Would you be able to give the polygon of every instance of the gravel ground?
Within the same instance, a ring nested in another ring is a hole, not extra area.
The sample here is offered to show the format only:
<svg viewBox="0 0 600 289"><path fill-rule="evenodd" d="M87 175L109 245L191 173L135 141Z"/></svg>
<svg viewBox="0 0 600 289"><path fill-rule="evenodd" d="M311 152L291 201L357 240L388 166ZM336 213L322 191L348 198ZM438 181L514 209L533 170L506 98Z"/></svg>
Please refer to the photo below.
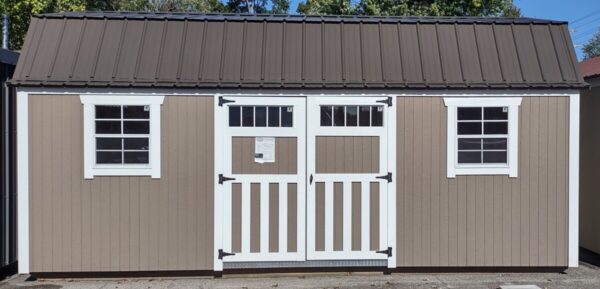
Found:
<svg viewBox="0 0 600 289"><path fill-rule="evenodd" d="M437 288L498 288L504 285L536 285L541 288L600 288L600 268L586 263L581 263L579 268L569 269L565 273L449 273L433 274L397 273L390 275L384 275L380 273L345 273L297 274L227 275L222 278L169 278L151 279L147 278L123 279L51 279L32 281L23 281L27 276L16 276L0 282L0 289L16 288L27 289L57 289L61 288L108 289L112 288L127 289L174 288L424 288L432 289Z"/></svg>

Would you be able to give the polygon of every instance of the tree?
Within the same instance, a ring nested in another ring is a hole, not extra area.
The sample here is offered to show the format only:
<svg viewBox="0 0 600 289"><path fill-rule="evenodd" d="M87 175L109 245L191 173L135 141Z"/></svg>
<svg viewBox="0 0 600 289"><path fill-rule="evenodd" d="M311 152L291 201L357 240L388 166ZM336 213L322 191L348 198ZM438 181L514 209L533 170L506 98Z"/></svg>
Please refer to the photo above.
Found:
<svg viewBox="0 0 600 289"><path fill-rule="evenodd" d="M354 3L349 0L306 0L299 4L297 12L304 14L340 14L363 15L375 15L390 16L394 15L403 16L501 16L516 17L520 16L520 10L513 4L513 0L359 0Z"/></svg>
<svg viewBox="0 0 600 289"><path fill-rule="evenodd" d="M584 59L587 59L595 57L600 56L600 28L594 35L582 48L582 50L584 55Z"/></svg>

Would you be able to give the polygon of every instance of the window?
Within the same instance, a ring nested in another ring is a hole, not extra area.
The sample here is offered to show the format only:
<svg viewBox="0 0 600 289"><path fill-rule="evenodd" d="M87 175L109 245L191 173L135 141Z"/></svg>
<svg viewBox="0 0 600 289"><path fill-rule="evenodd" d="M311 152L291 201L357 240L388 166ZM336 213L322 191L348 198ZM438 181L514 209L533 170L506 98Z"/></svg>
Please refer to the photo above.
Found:
<svg viewBox="0 0 600 289"><path fill-rule="evenodd" d="M112 175L118 176L127 175L137 176L144 175L160 178L160 106L164 98L163 96L99 95L82 95L81 99L84 106L84 178Z"/></svg>
<svg viewBox="0 0 600 289"><path fill-rule="evenodd" d="M508 175L512 177L517 177L518 161L518 108L522 98L445 98L445 103L448 108L448 170L447 175L452 178L458 175Z"/></svg>
<svg viewBox="0 0 600 289"><path fill-rule="evenodd" d="M379 127L383 126L383 115L384 107L378 105L374 106L364 105L359 106L341 105L336 106L326 105L322 105L320 108L320 126L337 126L354 127L358 126L365 127Z"/></svg>
<svg viewBox="0 0 600 289"><path fill-rule="evenodd" d="M293 106L250 106L229 106L229 127L293 127Z"/></svg>

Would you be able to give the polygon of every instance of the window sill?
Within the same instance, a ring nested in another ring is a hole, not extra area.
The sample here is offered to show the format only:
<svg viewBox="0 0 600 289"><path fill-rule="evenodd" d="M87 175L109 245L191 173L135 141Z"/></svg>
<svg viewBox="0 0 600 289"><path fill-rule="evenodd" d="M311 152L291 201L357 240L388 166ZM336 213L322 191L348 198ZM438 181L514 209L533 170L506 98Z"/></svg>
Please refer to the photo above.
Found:
<svg viewBox="0 0 600 289"><path fill-rule="evenodd" d="M516 171L510 167L506 166L472 166L464 167L456 167L448 171L447 178L454 178L458 175L507 175L512 178L517 177Z"/></svg>
<svg viewBox="0 0 600 289"><path fill-rule="evenodd" d="M154 169L150 167L141 168L113 167L96 167L92 168L90 172L86 172L85 179L92 179L96 176L149 176L153 179L160 179L160 171Z"/></svg>

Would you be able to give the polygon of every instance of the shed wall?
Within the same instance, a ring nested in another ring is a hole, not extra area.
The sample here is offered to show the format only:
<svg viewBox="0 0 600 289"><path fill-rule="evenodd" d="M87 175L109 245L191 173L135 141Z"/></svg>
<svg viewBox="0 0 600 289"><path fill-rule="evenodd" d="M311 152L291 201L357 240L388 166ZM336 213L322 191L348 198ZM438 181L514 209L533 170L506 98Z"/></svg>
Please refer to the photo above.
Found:
<svg viewBox="0 0 600 289"><path fill-rule="evenodd" d="M92 180L83 180L83 109L78 95L30 95L29 102L30 206L30 232L31 272L128 271L181 270L213 270L213 253L214 113L212 97L168 96L161 108L161 172L161 179L154 180L149 177L96 177Z"/></svg>
<svg viewBox="0 0 600 289"><path fill-rule="evenodd" d="M397 108L397 261L398 267L440 266L463 267L504 266L567 266L568 246L568 132L569 102L568 97L524 97L520 106L519 127L519 178L510 178L506 176L458 176L454 179L446 178L446 154L447 116L442 97L399 97Z"/></svg>
<svg viewBox="0 0 600 289"><path fill-rule="evenodd" d="M600 81L597 79L585 79L593 85L590 90L583 91L581 95L581 125L580 154L581 154L580 163L580 246L600 254L600 212L600 179L598 176L598 164L600 161L600 155L598 148L600 145L600 117L598 114L600 107Z"/></svg>

